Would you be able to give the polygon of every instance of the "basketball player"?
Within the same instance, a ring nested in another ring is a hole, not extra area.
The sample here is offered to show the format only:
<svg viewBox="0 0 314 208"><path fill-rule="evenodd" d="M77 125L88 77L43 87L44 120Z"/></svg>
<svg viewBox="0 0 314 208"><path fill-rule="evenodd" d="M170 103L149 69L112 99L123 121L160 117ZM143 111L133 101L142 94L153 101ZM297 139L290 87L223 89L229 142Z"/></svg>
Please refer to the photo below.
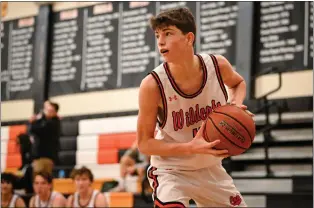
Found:
<svg viewBox="0 0 314 208"><path fill-rule="evenodd" d="M66 200L62 194L54 191L52 191L52 177L49 173L45 172L36 172L34 176L34 180L33 184L36 195L31 198L29 205L31 207L65 207L66 203Z"/></svg>
<svg viewBox="0 0 314 208"><path fill-rule="evenodd" d="M94 190L92 187L93 179L93 175L91 171L87 168L83 166L82 168L78 169L74 169L72 173L71 174L72 179L75 181L76 191L73 195L69 196L68 200L67 201L67 207L106 207L108 206L104 195L99 192L98 190Z"/></svg>
<svg viewBox="0 0 314 208"><path fill-rule="evenodd" d="M139 109L137 133L139 150L146 155L151 155L151 166L148 171L148 176L152 187L154 203L156 207L170 206L175 207L188 207L190 198L194 200L198 206L228 207L239 206L247 206L241 195L235 186L232 179L222 166L222 159L228 156L228 150L215 150L214 147L221 141L217 140L210 143L206 142L203 137L204 123L209 113L216 107L227 104L229 93L229 102L246 109L242 103L246 95L246 85L244 80L238 73L234 71L227 59L220 55L200 54L195 54L193 47L196 35L196 27L194 17L187 8L178 8L163 12L156 16L151 18L150 23L156 37L159 51L165 62L157 67L146 77L142 81L139 91ZM155 139L153 134L158 121L158 132ZM224 85L228 86L228 94L227 92Z"/></svg>
<svg viewBox="0 0 314 208"><path fill-rule="evenodd" d="M15 208L16 207L26 207L24 202L22 198L15 194L14 193L14 186L16 179L16 178L13 174L9 173L2 173L1 176L1 207Z"/></svg>

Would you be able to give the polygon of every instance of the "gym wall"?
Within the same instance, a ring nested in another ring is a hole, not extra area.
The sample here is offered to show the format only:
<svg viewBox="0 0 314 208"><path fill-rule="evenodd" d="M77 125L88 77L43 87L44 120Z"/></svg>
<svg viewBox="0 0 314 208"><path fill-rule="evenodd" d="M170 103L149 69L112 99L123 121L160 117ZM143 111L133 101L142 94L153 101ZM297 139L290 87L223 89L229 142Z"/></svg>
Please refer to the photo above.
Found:
<svg viewBox="0 0 314 208"><path fill-rule="evenodd" d="M312 100L313 86L313 32L313 3L307 2L254 2L249 9L243 10L248 14L252 15L253 21L245 34L240 22L239 11L244 3L236 2L85 2L55 2L52 7L50 50L46 52L49 60L47 70L48 81L47 98L60 103L60 116L65 117L111 113L135 112L138 108L138 88L142 79L153 69L162 62L158 52L154 35L148 24L149 17L165 9L181 6L188 6L194 15L198 26L197 31L195 49L197 53L201 53L211 51L225 56L239 73L245 77L250 89L251 99L260 97L278 86L278 74L271 74L260 76L255 80L251 80L251 76L255 76L270 67L278 67L283 73L282 89L267 98L278 100L295 99L294 106ZM25 120L33 113L34 101L31 94L27 90L20 93L24 95L15 96L15 92L8 93L13 78L7 78L8 82L2 77L2 89L1 120L6 121ZM7 15L4 19L4 34L7 34L8 22L17 21L22 17L36 16L38 12L38 5L27 2L9 2ZM8 52L2 56L3 63L9 62ZM238 41L240 33L242 40L252 40L247 44ZM308 111L313 109L308 105L298 111ZM20 11L12 8L22 8L21 4L31 4ZM250 48L250 53L241 53L242 48ZM4 36L3 43L8 45L8 37ZM10 70L1 66L2 74ZM247 60L246 67L238 60ZM32 67L29 71L29 78L32 74ZM271 12L270 7L278 9ZM36 83L30 87L36 87Z"/></svg>
<svg viewBox="0 0 314 208"><path fill-rule="evenodd" d="M1 42L3 45L1 49L1 121L4 122L9 121L26 120L33 114L34 102L32 98L32 90L34 85L33 80L33 58L32 54L33 48L36 19L38 12L38 6L33 2L1 2L2 19L1 20ZM20 34L15 33L12 32L20 30Z"/></svg>

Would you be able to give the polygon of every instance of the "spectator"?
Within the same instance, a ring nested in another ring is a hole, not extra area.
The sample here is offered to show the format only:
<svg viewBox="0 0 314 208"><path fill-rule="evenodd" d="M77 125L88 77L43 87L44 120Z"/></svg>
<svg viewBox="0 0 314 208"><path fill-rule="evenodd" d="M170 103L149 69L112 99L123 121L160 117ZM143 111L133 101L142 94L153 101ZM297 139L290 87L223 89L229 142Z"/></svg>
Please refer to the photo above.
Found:
<svg viewBox="0 0 314 208"><path fill-rule="evenodd" d="M30 200L29 207L65 207L66 203L66 200L62 194L54 191L52 189L52 175L46 172L39 172L35 174L33 184L36 195L31 198Z"/></svg>
<svg viewBox="0 0 314 208"><path fill-rule="evenodd" d="M92 187L93 179L93 175L90 169L87 168L83 166L82 168L78 169L74 169L71 174L71 178L75 181L76 191L73 195L69 196L69 197L67 201L67 207L107 207L108 205L106 201L105 196L98 191L99 190L94 190Z"/></svg>
<svg viewBox="0 0 314 208"><path fill-rule="evenodd" d="M22 198L14 193L16 178L13 174L9 173L2 173L1 176L1 207L7 207L11 208L18 207L26 207L24 202Z"/></svg>
<svg viewBox="0 0 314 208"><path fill-rule="evenodd" d="M57 114L59 108L58 104L49 101L45 101L43 112L38 114L31 117L29 127L29 133L33 136L34 140L32 150L33 148L32 154L34 159L43 158L48 158L52 160L55 166L58 162L59 141L61 129L60 124L60 120Z"/></svg>
<svg viewBox="0 0 314 208"><path fill-rule="evenodd" d="M145 177L146 169L146 168L149 163L149 157L146 156L142 154L138 151L137 144L138 143L134 142L131 148L127 150L121 158L120 161L120 174L121 180L118 185L118 186L111 190L117 192L122 191L126 191L125 178L126 180L127 175L131 175L133 176L138 175L139 179L141 180Z"/></svg>
<svg viewBox="0 0 314 208"><path fill-rule="evenodd" d="M35 173L41 172L45 172L50 174L52 175L53 166L53 162L49 159L45 158L40 158L35 161L30 165L28 165L24 168L22 172L22 176L18 178L17 183L17 188L20 189L25 189L26 193L31 194L35 193L34 192L33 187L33 181Z"/></svg>

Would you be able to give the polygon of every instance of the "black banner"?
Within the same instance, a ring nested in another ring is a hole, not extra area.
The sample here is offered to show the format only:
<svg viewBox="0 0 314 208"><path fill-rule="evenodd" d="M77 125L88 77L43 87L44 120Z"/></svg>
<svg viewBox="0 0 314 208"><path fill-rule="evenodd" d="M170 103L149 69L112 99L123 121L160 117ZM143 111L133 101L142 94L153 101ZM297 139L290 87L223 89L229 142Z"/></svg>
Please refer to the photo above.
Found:
<svg viewBox="0 0 314 208"><path fill-rule="evenodd" d="M313 56L314 52L313 47L313 27L314 23L313 17L314 9L314 5L313 1L309 2L305 2L306 8L308 11L308 16L309 32L308 41L309 39L308 50L308 69L313 69Z"/></svg>
<svg viewBox="0 0 314 208"><path fill-rule="evenodd" d="M34 81L33 58L34 38L36 19L35 17L28 17L19 19L1 22L1 101L12 100L27 99L32 98L32 90Z"/></svg>
<svg viewBox="0 0 314 208"><path fill-rule="evenodd" d="M53 31L52 54L52 59L50 79L49 92L49 96L79 92L80 91L81 77L83 67L82 66L82 55L83 47L82 45L83 35L82 31L86 25L84 27L83 20L83 10L73 9L74 10L69 10L55 13L53 19Z"/></svg>
<svg viewBox="0 0 314 208"><path fill-rule="evenodd" d="M301 70L307 68L309 57L309 43L309 24L304 20L310 18L304 2L261 2L259 10L259 26L258 24L259 38L256 45L257 49L256 70L258 72L270 67L277 66L286 70L289 71Z"/></svg>
<svg viewBox="0 0 314 208"><path fill-rule="evenodd" d="M159 54L155 36L149 25L149 20L151 16L168 9L179 7L188 7L194 16L197 26L197 34L195 44L195 52L219 53L227 57L234 66L235 54L235 29L237 13L237 3L229 2L140 2L108 2L87 7L62 11L54 13L54 28L52 45L52 64L49 91L49 96L53 96L83 92L124 88L138 87L141 81L146 75L163 61Z"/></svg>
<svg viewBox="0 0 314 208"><path fill-rule="evenodd" d="M155 36L153 32L149 26L149 18L153 15L155 15L155 2L123 2L123 12L121 13L122 17L120 36L121 38L121 50L119 54L121 58L121 64L119 68L120 72L122 76L120 80L118 79L117 87L121 87L126 88L131 87L135 87L139 86L141 81L149 72L155 68L156 51L155 50Z"/></svg>
<svg viewBox="0 0 314 208"><path fill-rule="evenodd" d="M207 2L203 1L205 2L200 2L200 13L199 11L200 18L200 22L198 26L200 29L199 36L200 34L200 49L201 53L207 53L218 54L222 55L227 58L232 65L235 65L236 37L236 27L238 11L238 2Z"/></svg>

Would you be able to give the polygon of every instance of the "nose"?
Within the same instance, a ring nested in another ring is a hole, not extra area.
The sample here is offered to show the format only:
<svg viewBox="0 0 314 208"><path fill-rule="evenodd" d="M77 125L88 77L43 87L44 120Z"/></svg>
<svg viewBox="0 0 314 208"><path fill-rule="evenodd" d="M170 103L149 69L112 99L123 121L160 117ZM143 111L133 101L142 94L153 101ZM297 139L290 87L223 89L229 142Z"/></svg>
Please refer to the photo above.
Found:
<svg viewBox="0 0 314 208"><path fill-rule="evenodd" d="M159 39L158 37L158 46L164 46L165 44L165 37L164 39L163 35L160 35Z"/></svg>

